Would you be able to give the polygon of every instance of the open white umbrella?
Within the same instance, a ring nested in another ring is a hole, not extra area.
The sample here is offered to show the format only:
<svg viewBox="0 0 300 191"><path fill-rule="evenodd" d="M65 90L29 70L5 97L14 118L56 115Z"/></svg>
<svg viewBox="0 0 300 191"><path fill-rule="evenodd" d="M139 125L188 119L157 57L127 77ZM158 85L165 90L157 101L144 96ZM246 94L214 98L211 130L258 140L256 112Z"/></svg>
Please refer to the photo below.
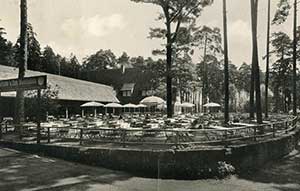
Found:
<svg viewBox="0 0 300 191"><path fill-rule="evenodd" d="M130 108L138 108L138 106L134 104L130 103L123 105L123 108L129 108L130 111Z"/></svg>
<svg viewBox="0 0 300 191"><path fill-rule="evenodd" d="M207 103L202 106L204 107L208 107L206 108L213 107L221 107L221 105L220 104L211 102L212 103Z"/></svg>
<svg viewBox="0 0 300 191"><path fill-rule="evenodd" d="M108 108L113 108L113 113L115 113L115 108L122 108L124 107L120 104L116 103L111 103L107 104L103 107Z"/></svg>
<svg viewBox="0 0 300 191"><path fill-rule="evenodd" d="M104 104L96 102L88 102L86 103L81 105L80 107L103 107L104 105Z"/></svg>
<svg viewBox="0 0 300 191"><path fill-rule="evenodd" d="M186 102L185 102L181 104L181 107L187 108L191 108L195 106L195 104Z"/></svg>
<svg viewBox="0 0 300 191"><path fill-rule="evenodd" d="M126 104L122 107L127 108L138 108L138 106L134 104L128 103L130 104Z"/></svg>
<svg viewBox="0 0 300 191"><path fill-rule="evenodd" d="M137 107L139 108L139 112L141 112L142 108L147 108L147 106L143 104L138 104ZM144 109L143 109L144 111L146 110Z"/></svg>
<svg viewBox="0 0 300 191"><path fill-rule="evenodd" d="M161 104L163 104L165 102L162 98L155 96L150 96L148 97L147 97L140 101L140 103L148 106L155 106Z"/></svg>
<svg viewBox="0 0 300 191"><path fill-rule="evenodd" d="M120 104L116 103L111 103L107 104L103 107L110 108L120 108L124 107Z"/></svg>
<svg viewBox="0 0 300 191"><path fill-rule="evenodd" d="M143 104L138 104L137 107L140 108L147 108L147 106Z"/></svg>
<svg viewBox="0 0 300 191"><path fill-rule="evenodd" d="M91 102L87 102L87 103L81 105L80 107L85 108L92 107L94 107L94 117L96 117L97 113L97 109L95 108L99 107L103 107L104 105L104 104L97 102L93 102L95 101ZM82 118L84 115L84 109L82 111Z"/></svg>

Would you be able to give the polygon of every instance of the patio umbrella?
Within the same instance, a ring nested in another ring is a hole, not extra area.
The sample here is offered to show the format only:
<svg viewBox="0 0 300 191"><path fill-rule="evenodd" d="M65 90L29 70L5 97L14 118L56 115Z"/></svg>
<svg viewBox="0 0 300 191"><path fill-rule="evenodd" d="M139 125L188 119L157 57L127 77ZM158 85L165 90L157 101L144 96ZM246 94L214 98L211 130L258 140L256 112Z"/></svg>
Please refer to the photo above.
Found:
<svg viewBox="0 0 300 191"><path fill-rule="evenodd" d="M130 104L126 104L122 107L125 108L130 108L128 109L133 108L138 108L138 106L134 104L128 103Z"/></svg>
<svg viewBox="0 0 300 191"><path fill-rule="evenodd" d="M195 104L187 102L185 102L181 104L181 107L187 108L191 108L195 106Z"/></svg>
<svg viewBox="0 0 300 191"><path fill-rule="evenodd" d="M138 107L140 112L141 112L142 108L144 108L144 112L145 112L145 108L147 108L147 106L143 104L140 104L136 106Z"/></svg>
<svg viewBox="0 0 300 191"><path fill-rule="evenodd" d="M104 105L104 104L96 102L88 102L86 103L81 105L80 107L103 107Z"/></svg>
<svg viewBox="0 0 300 191"><path fill-rule="evenodd" d="M161 104L163 104L165 102L162 98L155 96L150 96L148 97L147 97L140 101L140 103L148 106L155 106Z"/></svg>
<svg viewBox="0 0 300 191"><path fill-rule="evenodd" d="M115 113L115 108L122 108L124 107L120 104L116 103L111 103L107 104L103 107L108 108L113 108L113 113Z"/></svg>
<svg viewBox="0 0 300 191"><path fill-rule="evenodd" d="M94 117L96 117L97 113L97 109L95 108L99 107L103 107L104 105L104 104L97 102L91 101L93 102L88 102L86 103L81 105L80 107L85 108L92 107L94 107ZM84 109L82 111L82 116L84 116Z"/></svg>
<svg viewBox="0 0 300 191"><path fill-rule="evenodd" d="M187 102L185 102L181 104L181 107L185 109L185 112L187 112L187 109L190 108L193 110L193 108L195 105L195 104Z"/></svg>
<svg viewBox="0 0 300 191"><path fill-rule="evenodd" d="M220 104L211 102L212 103L207 103L204 105L202 106L206 108L207 108L207 109L210 114L211 109L209 108L219 108L222 106ZM213 109L211 110L216 110L214 109Z"/></svg>
<svg viewBox="0 0 300 191"><path fill-rule="evenodd" d="M147 106L143 104L138 104L137 107L139 108L139 112L141 112L141 108L147 108ZM144 112L145 112L145 111L144 110Z"/></svg>
<svg viewBox="0 0 300 191"><path fill-rule="evenodd" d="M212 103L207 103L204 105L202 106L204 107L208 107L206 108L213 107L221 107L221 105L220 104L211 102Z"/></svg>
<svg viewBox="0 0 300 191"><path fill-rule="evenodd" d="M139 108L146 108L147 106L143 104L140 104L136 106Z"/></svg>
<svg viewBox="0 0 300 191"><path fill-rule="evenodd" d="M162 103L158 105L157 104L157 108L163 110L161 109L166 109L167 107L166 103L164 102Z"/></svg>

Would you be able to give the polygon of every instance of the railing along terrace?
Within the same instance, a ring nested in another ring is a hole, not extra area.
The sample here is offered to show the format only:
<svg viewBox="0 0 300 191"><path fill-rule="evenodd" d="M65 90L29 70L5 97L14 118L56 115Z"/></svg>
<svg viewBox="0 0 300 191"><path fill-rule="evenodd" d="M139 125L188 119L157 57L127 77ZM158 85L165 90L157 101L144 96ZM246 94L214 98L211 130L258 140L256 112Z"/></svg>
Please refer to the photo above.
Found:
<svg viewBox="0 0 300 191"><path fill-rule="evenodd" d="M52 142L69 141L79 142L80 146L87 143L114 143L122 145L124 147L128 145L137 145L141 144L146 145L156 145L173 146L177 148L182 146L187 147L193 145L212 145L225 146L236 143L250 141L256 141L263 140L269 137L272 138L287 134L296 128L297 121L297 117L284 121L265 124L230 128L208 129L159 128L155 129L131 128L113 128L103 127L99 128L81 127L81 123L76 127L70 125L63 127L51 126L53 127L43 127L41 132L42 138L48 143ZM36 137L36 127L32 127L27 130L23 136L32 137ZM5 133L9 132L7 125L2 124L2 132Z"/></svg>

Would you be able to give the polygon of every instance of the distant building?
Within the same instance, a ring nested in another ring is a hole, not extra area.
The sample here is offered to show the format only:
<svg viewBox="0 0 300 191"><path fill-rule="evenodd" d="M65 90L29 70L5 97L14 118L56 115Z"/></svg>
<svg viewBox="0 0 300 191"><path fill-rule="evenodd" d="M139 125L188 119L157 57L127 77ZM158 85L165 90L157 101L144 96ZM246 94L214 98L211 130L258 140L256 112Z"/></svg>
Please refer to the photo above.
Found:
<svg viewBox="0 0 300 191"><path fill-rule="evenodd" d="M58 91L57 100L61 106L61 110L63 111L67 110L70 114L81 114L80 105L86 102L93 101L104 103L119 102L114 91L113 87L106 85L75 79L56 75L45 73L27 70L26 73L26 77L43 75L47 75L47 84L50 88L57 87ZM14 102L16 94L15 92L1 92L0 109L4 116L13 116L14 106ZM0 65L0 80L10 79L17 78L18 74L18 70L17 68Z"/></svg>
<svg viewBox="0 0 300 191"><path fill-rule="evenodd" d="M127 68L123 67L118 69L107 69L103 70L86 72L84 75L84 79L94 82L108 85L113 87L115 91L118 98L122 104L131 103L137 104L144 98L153 94L153 89L151 81L153 77L152 73L142 70L138 68L131 68L133 67Z"/></svg>

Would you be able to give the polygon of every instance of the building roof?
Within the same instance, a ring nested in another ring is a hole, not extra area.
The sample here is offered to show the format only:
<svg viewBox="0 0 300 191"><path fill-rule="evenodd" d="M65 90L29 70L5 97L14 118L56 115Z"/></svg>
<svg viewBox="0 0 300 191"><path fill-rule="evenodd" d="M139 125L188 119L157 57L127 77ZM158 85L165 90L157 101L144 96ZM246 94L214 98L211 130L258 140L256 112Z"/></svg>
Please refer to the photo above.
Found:
<svg viewBox="0 0 300 191"><path fill-rule="evenodd" d="M137 67L135 68L128 68L110 69L94 71L89 71L85 72L82 76L86 80L94 82L108 85L113 86L117 93L118 98L123 104L130 103L138 104L140 100L146 96L141 93L144 91L150 90L153 88L153 84L152 79L156 78L157 73L153 73L153 71L141 69ZM131 91L131 96L123 96L122 91Z"/></svg>
<svg viewBox="0 0 300 191"><path fill-rule="evenodd" d="M134 89L135 83L124 83L120 91L131 91L131 93Z"/></svg>
<svg viewBox="0 0 300 191"><path fill-rule="evenodd" d="M55 75L46 73L27 70L26 73L26 77L36 76L43 75L47 75L48 84L51 87L58 87L58 100L82 101L94 101L110 103L111 102L119 102L112 87L106 85L85 81L71 78L62 76ZM18 74L18 69L13 67L6 66L0 65L0 80L10 79L17 78ZM15 96L15 92L11 93L3 93L0 95L7 96Z"/></svg>
<svg viewBox="0 0 300 191"><path fill-rule="evenodd" d="M134 89L149 89L151 86L150 80L153 78L153 74L147 71L144 71L138 68L126 68L125 70L119 69L108 69L96 71L92 71L86 72L84 76L86 80L104 84L113 86L115 89L120 90L124 84L134 83L135 85Z"/></svg>

